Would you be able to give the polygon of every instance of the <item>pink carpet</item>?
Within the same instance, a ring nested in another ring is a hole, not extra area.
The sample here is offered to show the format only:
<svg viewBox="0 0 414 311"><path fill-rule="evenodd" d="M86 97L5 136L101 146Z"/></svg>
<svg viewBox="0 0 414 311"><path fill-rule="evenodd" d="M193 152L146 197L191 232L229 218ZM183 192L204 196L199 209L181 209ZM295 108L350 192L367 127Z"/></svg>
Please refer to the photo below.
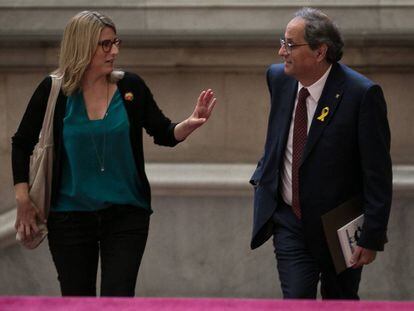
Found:
<svg viewBox="0 0 414 311"><path fill-rule="evenodd" d="M288 300L250 299L230 299L182 298L70 298L32 297L2 297L0 300L0 311L17 311L58 310L78 311L82 310L95 311L111 311L136 310L153 311L157 310L180 311L232 311L241 310L246 311L255 310L284 310L341 311L352 311L361 310L376 311L395 310L399 311L414 310L414 302L363 301L362 302L330 301L310 301Z"/></svg>

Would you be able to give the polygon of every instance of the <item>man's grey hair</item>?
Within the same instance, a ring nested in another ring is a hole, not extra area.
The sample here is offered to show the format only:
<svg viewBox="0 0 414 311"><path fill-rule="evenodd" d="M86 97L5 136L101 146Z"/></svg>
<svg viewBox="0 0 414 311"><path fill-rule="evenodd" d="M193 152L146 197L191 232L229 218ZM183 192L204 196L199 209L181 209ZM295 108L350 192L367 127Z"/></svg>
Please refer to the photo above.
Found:
<svg viewBox="0 0 414 311"><path fill-rule="evenodd" d="M317 48L322 44L325 43L328 48L326 58L329 63L334 63L339 61L342 57L344 43L340 32L337 26L328 16L318 9L310 8L303 8L296 12L293 16L301 18L305 21L305 33L304 38L313 50Z"/></svg>

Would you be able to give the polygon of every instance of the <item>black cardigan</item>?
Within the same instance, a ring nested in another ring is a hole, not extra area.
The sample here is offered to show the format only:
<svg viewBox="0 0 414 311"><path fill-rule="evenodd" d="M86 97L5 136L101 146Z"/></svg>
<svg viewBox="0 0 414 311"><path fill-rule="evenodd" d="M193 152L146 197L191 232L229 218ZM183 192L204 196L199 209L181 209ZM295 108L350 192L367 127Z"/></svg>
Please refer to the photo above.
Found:
<svg viewBox="0 0 414 311"><path fill-rule="evenodd" d="M149 89L141 78L137 75L126 72L123 78L118 81L117 85L122 97L127 113L130 125L130 140L138 174L143 186L145 198L150 205L151 199L150 187L145 173L142 136L143 127L149 135L153 137L156 144L173 147L180 142L175 139L174 132L175 124L168 119L157 106ZM51 86L51 77L47 76L40 84L32 96L16 133L12 138L12 165L14 184L29 181L29 169L30 157L38 140L43 121ZM61 91L58 97L55 110L53 123L54 141L54 153L52 187L52 205L56 200L59 192L61 179L63 146L63 119L65 115L67 98Z"/></svg>

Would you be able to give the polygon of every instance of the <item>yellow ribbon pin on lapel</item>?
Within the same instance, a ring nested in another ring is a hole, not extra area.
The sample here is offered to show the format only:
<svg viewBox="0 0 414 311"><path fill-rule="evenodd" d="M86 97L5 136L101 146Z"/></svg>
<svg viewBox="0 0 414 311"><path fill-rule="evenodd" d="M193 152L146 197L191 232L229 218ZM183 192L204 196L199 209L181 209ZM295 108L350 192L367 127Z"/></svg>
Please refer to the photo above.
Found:
<svg viewBox="0 0 414 311"><path fill-rule="evenodd" d="M323 122L326 117L328 116L329 112L329 107L324 107L321 112L321 115L317 117L317 120L319 120Z"/></svg>

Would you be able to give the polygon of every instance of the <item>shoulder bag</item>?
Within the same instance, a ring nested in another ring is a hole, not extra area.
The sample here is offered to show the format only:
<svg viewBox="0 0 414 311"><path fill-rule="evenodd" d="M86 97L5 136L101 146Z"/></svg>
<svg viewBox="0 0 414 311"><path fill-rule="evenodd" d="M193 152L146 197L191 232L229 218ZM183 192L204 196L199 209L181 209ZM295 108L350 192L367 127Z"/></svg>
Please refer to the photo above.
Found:
<svg viewBox="0 0 414 311"><path fill-rule="evenodd" d="M29 195L36 209L42 210L46 218L49 211L51 200L52 174L54 145L53 132L53 121L56 102L61 88L62 77L51 75L52 80L52 84L47 104L47 106L38 142L35 147L30 161L29 182ZM44 239L48 233L46 224L38 221L39 232L31 240L23 240L17 232L16 239L25 247L29 249L35 249Z"/></svg>

